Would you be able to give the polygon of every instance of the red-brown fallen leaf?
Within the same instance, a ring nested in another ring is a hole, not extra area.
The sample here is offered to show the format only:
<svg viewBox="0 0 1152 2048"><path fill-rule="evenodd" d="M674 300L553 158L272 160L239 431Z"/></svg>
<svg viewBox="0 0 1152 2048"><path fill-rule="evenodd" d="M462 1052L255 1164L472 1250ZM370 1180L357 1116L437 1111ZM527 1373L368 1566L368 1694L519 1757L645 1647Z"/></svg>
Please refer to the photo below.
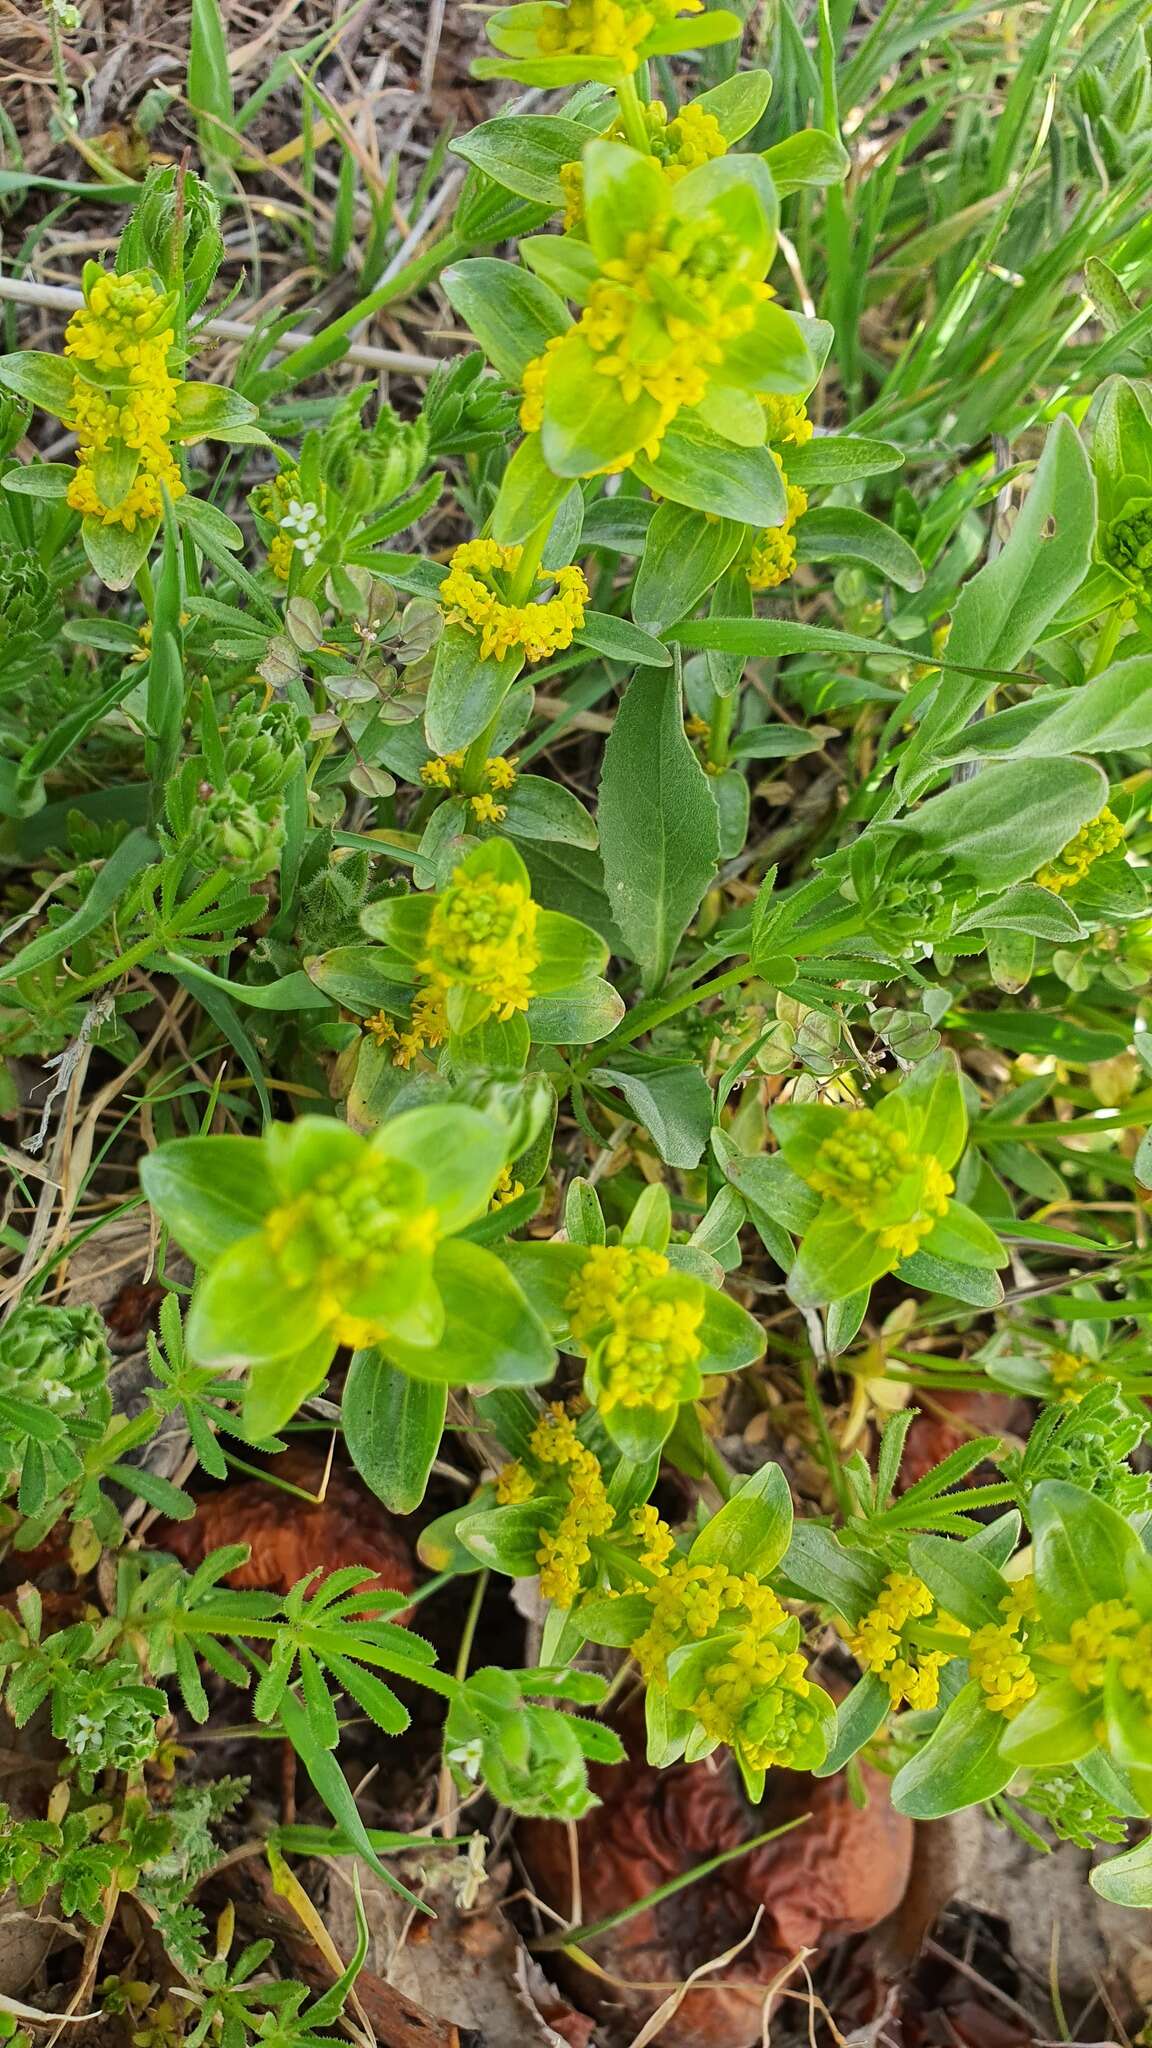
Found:
<svg viewBox="0 0 1152 2048"><path fill-rule="evenodd" d="M223 1545L243 1543L250 1547L251 1558L226 1579L231 1587L286 1593L299 1579L320 1566L325 1572L355 1564L372 1571L378 1584L402 1592L411 1592L417 1580L409 1539L394 1518L353 1476L334 1466L322 1501L309 1502L260 1479L229 1485L198 1500L196 1516L188 1522L160 1524L155 1541L189 1565L197 1565L208 1552ZM324 1481L324 1462L314 1453L299 1447L282 1454L271 1468L277 1476L310 1493L319 1493Z"/></svg>
<svg viewBox="0 0 1152 2048"><path fill-rule="evenodd" d="M905 1490L951 1453L977 1436L1010 1436L1027 1434L1031 1414L1026 1401L991 1389L964 1389L933 1392L910 1426L897 1490Z"/></svg>
<svg viewBox="0 0 1152 2048"><path fill-rule="evenodd" d="M911 1863L913 1824L890 1807L885 1779L865 1766L868 1806L854 1807L842 1777L819 1781L792 1772L770 1772L765 1801L753 1811L743 1798L735 1768L727 1758L657 1771L641 1760L641 1741L629 1730L632 1755L624 1765L590 1772L602 1803L577 1824L581 1881L580 1920L590 1924L650 1896L658 1887L725 1849L806 1813L812 1817L794 1832L737 1860L585 1945L611 1983L558 1958L557 1973L578 2004L605 2014L623 2012L633 2030L693 1970L746 1938L760 1906L765 1909L755 1937L730 1963L688 1992L659 2035L661 2048L748 2048L760 2041L768 1988L800 1949L820 1949L871 1927L893 1910L903 1895ZM568 1917L572 1908L568 1830L555 1822L520 1822L517 1839L532 1886L544 1903Z"/></svg>

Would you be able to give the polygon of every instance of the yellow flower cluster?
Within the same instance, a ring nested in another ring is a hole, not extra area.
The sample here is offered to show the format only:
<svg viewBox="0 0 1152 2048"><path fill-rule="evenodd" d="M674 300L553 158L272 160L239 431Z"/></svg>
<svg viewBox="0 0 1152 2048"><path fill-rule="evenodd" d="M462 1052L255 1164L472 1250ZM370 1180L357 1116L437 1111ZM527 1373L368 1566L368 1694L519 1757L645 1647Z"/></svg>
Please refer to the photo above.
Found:
<svg viewBox="0 0 1152 2048"><path fill-rule="evenodd" d="M772 444L787 443L802 446L812 439L814 429L808 415L805 401L797 396L781 394L762 395L761 403L766 416L767 440Z"/></svg>
<svg viewBox="0 0 1152 2048"><path fill-rule="evenodd" d="M104 273L85 283L85 305L72 316L65 333L65 352L77 366L70 403L63 422L78 436L78 466L67 491L67 503L84 515L134 532L138 521L149 522L162 516L164 489L174 501L186 490L169 443L178 386L167 365L174 342L170 298L156 289L147 271L117 275Z"/></svg>
<svg viewBox="0 0 1152 2048"><path fill-rule="evenodd" d="M842 1205L864 1229L874 1229L876 1209L896 1191L902 1182L918 1174L920 1184L909 1191L916 1204L916 1215L880 1230L880 1245L902 1258L911 1256L945 1211L955 1182L933 1155L917 1155L903 1131L882 1122L873 1111L863 1109L853 1112L840 1129L823 1142L807 1178L814 1191Z"/></svg>
<svg viewBox="0 0 1152 2048"><path fill-rule="evenodd" d="M389 1331L385 1320L349 1315L343 1306L349 1296L360 1293L378 1278L403 1267L410 1259L430 1257L441 1234L435 1207L413 1208L414 1179L411 1170L369 1154L354 1172L331 1170L292 1200L268 1212L262 1228L269 1253L288 1288L304 1290L321 1301L324 1323L340 1343L354 1348L382 1341Z"/></svg>
<svg viewBox="0 0 1152 2048"><path fill-rule="evenodd" d="M1067 1642L1048 1644L1042 1653L1045 1658L1065 1668L1072 1684L1084 1695L1098 1691L1103 1685L1109 1664L1116 1663L1121 1684L1152 1708L1152 1623L1142 1622L1137 1609L1116 1598L1095 1604L1070 1625Z"/></svg>
<svg viewBox="0 0 1152 2048"><path fill-rule="evenodd" d="M908 1624L932 1615L959 1636L968 1633L949 1617L934 1615L935 1598L922 1580L908 1572L890 1571L877 1600L855 1630L846 1633L846 1643L865 1671L877 1673L887 1686L892 1707L899 1707L905 1700L914 1710L932 1709L938 1702L941 1669L952 1660L953 1652L919 1649L907 1634Z"/></svg>
<svg viewBox="0 0 1152 2048"><path fill-rule="evenodd" d="M707 110L691 103L679 110L670 121L665 103L656 100L642 107L651 152L673 185L690 170L726 154L727 144L717 118ZM568 231L582 224L584 213L583 167L579 160L562 165L559 174L565 202L564 229ZM605 140L629 141L623 122L616 120L604 133Z"/></svg>
<svg viewBox="0 0 1152 2048"><path fill-rule="evenodd" d="M1056 1350L1050 1354L1046 1362L1048 1371L1059 1400L1066 1405L1075 1405L1080 1401L1095 1377L1089 1362L1081 1356L1065 1350Z"/></svg>
<svg viewBox="0 0 1152 2048"><path fill-rule="evenodd" d="M1054 861L1038 870L1035 879L1039 885L1059 894L1074 887L1084 880L1089 871L1098 859L1114 851L1123 843L1124 831L1121 822L1109 808L1105 807L1096 818L1084 825L1064 847Z"/></svg>
<svg viewBox="0 0 1152 2048"><path fill-rule="evenodd" d="M509 1169L505 1167L500 1170L489 1204L489 1212L495 1212L518 1200L524 1194L524 1186L522 1182L514 1179Z"/></svg>
<svg viewBox="0 0 1152 2048"><path fill-rule="evenodd" d="M468 804L477 823L499 823L507 816L507 806L498 801L498 796L506 793L514 786L517 779L515 757L491 756L485 761L482 773L487 788L467 795ZM451 794L464 794L461 778L466 758L465 752L461 750L430 759L420 770L421 781L428 787L441 789Z"/></svg>
<svg viewBox="0 0 1152 2048"><path fill-rule="evenodd" d="M756 537L747 560L746 571L750 587L755 591L775 588L790 576L796 566L797 552L794 528L808 508L808 495L802 488L789 482L779 453L773 448L772 454L785 485L786 507L784 521L778 526L763 529Z"/></svg>
<svg viewBox="0 0 1152 2048"><path fill-rule="evenodd" d="M985 1704L993 1711L1012 1719L1037 1690L1037 1682L1027 1650L1019 1639L1025 1616L1021 1612L1009 1611L1007 1620L1000 1624L986 1624L972 1634L968 1648L969 1674L980 1684L985 1696ZM1012 1602L1010 1598L1001 1605L1011 1611Z"/></svg>
<svg viewBox="0 0 1152 2048"><path fill-rule="evenodd" d="M551 341L541 356L526 366L520 420L525 433L538 430L543 422L549 376L559 350L575 333L598 358L596 372L618 383L621 400L631 407L644 395L659 405L659 417L640 444L607 468L626 469L641 450L654 459L666 431L681 409L701 403L728 344L749 330L771 288L743 274L739 246L711 212L692 219L674 219L670 213L648 230L629 233L622 254L604 264L575 328Z"/></svg>
<svg viewBox="0 0 1152 2048"><path fill-rule="evenodd" d="M563 1474L567 1500L560 1523L554 1531L542 1527L537 1558L542 1596L569 1608L579 1593L582 1573L591 1558L590 1539L607 1533L614 1521L614 1511L609 1502L597 1458L579 1440L574 1423L561 1403L554 1403L536 1425L529 1440L529 1452L541 1464L558 1468Z"/></svg>
<svg viewBox="0 0 1152 2048"><path fill-rule="evenodd" d="M452 987L467 987L486 999L502 1022L527 1009L532 993L532 977L541 960L536 935L538 911L527 888L518 881L501 881L491 873L458 874L435 899L420 972L429 977L433 988L442 994Z"/></svg>
<svg viewBox="0 0 1152 2048"><path fill-rule="evenodd" d="M574 1337L592 1343L601 1377L600 1408L651 1406L661 1410L675 1407L686 1395L686 1380L702 1354L698 1328L704 1313L703 1301L662 1298L652 1288L669 1272L668 1259L643 1247L592 1246L565 1300Z"/></svg>
<svg viewBox="0 0 1152 2048"><path fill-rule="evenodd" d="M675 1548L675 1537L652 1503L631 1509L629 1519L630 1534L639 1542L639 1562L651 1571L660 1573Z"/></svg>
<svg viewBox="0 0 1152 2048"><path fill-rule="evenodd" d="M381 1011L365 1020L365 1027L377 1045L391 1049L393 1064L400 1068L408 1068L416 1056L427 1049L441 1046L448 1034L442 989L432 986L415 995L406 1027L399 1029L386 1012Z"/></svg>
<svg viewBox="0 0 1152 2048"><path fill-rule="evenodd" d="M481 635L481 657L499 659L518 646L529 661L539 661L568 647L583 624L589 589L582 571L574 566L538 574L536 584L555 585L554 595L540 602L512 603L503 581L517 569L523 552L520 546L504 546L490 539L478 538L456 547L438 596L449 623Z"/></svg>
<svg viewBox="0 0 1152 2048"><path fill-rule="evenodd" d="M536 1490L535 1478L519 1460L513 1460L504 1466L497 1475L495 1491L498 1505L521 1504L532 1498Z"/></svg>
<svg viewBox="0 0 1152 2048"><path fill-rule="evenodd" d="M704 0L568 0L566 7L542 7L536 31L538 49L543 56L586 56L619 61L625 70L634 72L639 62L639 48L656 28L670 24L679 14L700 12Z"/></svg>
<svg viewBox="0 0 1152 2048"><path fill-rule="evenodd" d="M701 1642L717 1633L717 1655L687 1707L710 1738L738 1749L752 1770L800 1763L815 1723L805 1660L799 1649L787 1649L775 1637L789 1618L774 1592L750 1574L737 1575L723 1565L679 1559L646 1592L652 1607L652 1621L633 1649L646 1681L666 1683L670 1653L691 1641Z"/></svg>

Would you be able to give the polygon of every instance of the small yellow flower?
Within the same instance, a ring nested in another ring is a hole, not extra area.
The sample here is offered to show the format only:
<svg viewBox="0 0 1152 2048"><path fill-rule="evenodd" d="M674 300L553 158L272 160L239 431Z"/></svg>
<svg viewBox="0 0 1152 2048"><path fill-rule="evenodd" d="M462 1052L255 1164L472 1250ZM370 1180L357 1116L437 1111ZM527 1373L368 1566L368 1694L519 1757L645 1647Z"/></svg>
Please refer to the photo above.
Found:
<svg viewBox="0 0 1152 2048"><path fill-rule="evenodd" d="M1084 825L1064 847L1054 861L1038 870L1035 879L1040 886L1058 894L1074 887L1081 882L1098 859L1114 851L1123 844L1124 832L1121 822L1109 808L1105 807L1096 818Z"/></svg>
<svg viewBox="0 0 1152 2048"><path fill-rule="evenodd" d="M539 602L513 603L507 593L506 580L518 567L522 553L521 546L506 546L482 537L456 547L438 596L448 622L480 635L482 657L500 660L513 649L520 648L529 661L539 661L568 647L583 624L589 590L582 571L575 566L538 574L537 585L554 585L554 595Z"/></svg>
<svg viewBox="0 0 1152 2048"><path fill-rule="evenodd" d="M789 482L779 453L773 448L772 454L785 486L786 508L784 520L779 526L762 529L754 541L746 566L750 588L762 590L776 587L790 576L796 564L797 552L794 529L808 508L807 492ZM783 406L797 401L779 399L762 401ZM792 438L802 438L798 431Z"/></svg>
<svg viewBox="0 0 1152 2048"><path fill-rule="evenodd" d="M464 756L462 752L456 752L443 756L436 756L424 763L420 770L420 779L426 786L448 790L454 789L455 778L463 764Z"/></svg>
<svg viewBox="0 0 1152 2048"><path fill-rule="evenodd" d="M808 416L805 401L797 396L779 394L761 396L761 403L766 416L767 438L770 443L789 443L804 446L812 437L814 429Z"/></svg>
<svg viewBox="0 0 1152 2048"><path fill-rule="evenodd" d="M378 1046L391 1049L393 1064L402 1069L408 1068L418 1054L442 1045L447 1035L447 1026L442 991L434 986L417 993L413 1001L408 1022L404 1029L398 1029L386 1012L381 1011L365 1020L365 1028Z"/></svg>
<svg viewBox="0 0 1152 2048"><path fill-rule="evenodd" d="M84 306L71 317L65 333L65 353L77 366L65 423L78 437L78 466L68 488L67 503L87 517L134 532L138 521L150 523L162 516L164 491L175 501L186 489L168 441L177 400L177 383L168 366L174 343L170 296L159 291L146 271L121 274L100 273L94 280L86 273ZM106 499L108 464L129 470L130 481L114 503Z"/></svg>
<svg viewBox="0 0 1152 2048"><path fill-rule="evenodd" d="M856 1110L821 1146L807 1178L812 1189L844 1207L864 1229L875 1229L877 1208L906 1185L912 1215L879 1229L880 1244L899 1258L911 1256L946 1212L955 1181L932 1155L916 1155L905 1133L884 1123L872 1110Z"/></svg>
<svg viewBox="0 0 1152 2048"><path fill-rule="evenodd" d="M1012 1719L1037 1690L1037 1681L1027 1652L1019 1638L1022 1616L1016 1615L1002 1624L987 1624L974 1632L968 1650L970 1676L980 1683L988 1708Z"/></svg>
<svg viewBox="0 0 1152 2048"><path fill-rule="evenodd" d="M727 154L727 144L718 120L710 111L690 102L670 120L664 103L657 100L644 105L643 116L649 139L649 150L661 166L670 184L675 184L693 168ZM583 165L577 160L561 166L559 176L564 199L563 227L567 232L581 225L584 217ZM603 133L605 139L627 143L629 138L622 120L615 120Z"/></svg>
<svg viewBox="0 0 1152 2048"><path fill-rule="evenodd" d="M566 1608L572 1605L580 1590L582 1572L591 1559L590 1539L606 1534L616 1518L609 1502L597 1458L580 1441L573 1422L561 1403L554 1403L536 1425L529 1440L529 1453L540 1463L562 1471L567 1499L560 1523L555 1530L540 1529L537 1555L542 1595Z"/></svg>
<svg viewBox="0 0 1152 2048"><path fill-rule="evenodd" d="M505 1167L501 1169L489 1203L490 1212L498 1211L520 1198L524 1192L524 1186L522 1182L513 1178L509 1169Z"/></svg>
<svg viewBox="0 0 1152 2048"><path fill-rule="evenodd" d="M489 756L485 763L484 773L489 789L500 792L511 790L517 779L517 756Z"/></svg>
<svg viewBox="0 0 1152 2048"><path fill-rule="evenodd" d="M525 432L535 431L543 423L550 379L566 348L590 351L595 358L594 374L613 380L626 407L645 397L659 408L634 447L606 467L612 473L629 467L641 451L654 460L668 427L682 409L700 405L730 343L749 332L771 290L763 280L749 275L741 246L712 212L690 218L673 217L670 210L647 230L632 231L619 254L603 264L576 325L550 343L524 370L521 424Z"/></svg>
<svg viewBox="0 0 1152 2048"><path fill-rule="evenodd" d="M489 1000L491 1011L504 1021L528 1007L532 992L532 977L541 957L536 939L537 908L527 888L520 881L503 882L488 872L458 874L435 900L427 937L427 952L419 967L442 992L454 987L468 987Z"/></svg>
<svg viewBox="0 0 1152 2048"><path fill-rule="evenodd" d="M639 1562L651 1571L663 1574L667 1560L675 1548L674 1534L651 1503L631 1509L629 1517L630 1533L640 1543Z"/></svg>
<svg viewBox="0 0 1152 2048"><path fill-rule="evenodd" d="M507 806L499 803L490 792L482 792L468 798L469 806L477 823L500 823L507 816Z"/></svg>
<svg viewBox="0 0 1152 2048"><path fill-rule="evenodd" d="M662 1297L651 1288L669 1273L668 1259L643 1247L590 1247L581 1270L570 1287L566 1301L572 1331L579 1341L591 1341L600 1378L600 1410L648 1406L667 1410L686 1398L703 1348L697 1331L704 1314L704 1301Z"/></svg>
<svg viewBox="0 0 1152 2048"><path fill-rule="evenodd" d="M672 23L680 14L700 12L704 0L569 0L567 5L543 8L536 32L539 51L544 56L583 56L618 60L628 72L637 69L640 47L656 28Z"/></svg>
<svg viewBox="0 0 1152 2048"><path fill-rule="evenodd" d="M1130 1641L1140 1627L1140 1618L1136 1610L1120 1600L1113 1599L1095 1604L1070 1625L1067 1642L1047 1644L1042 1653L1048 1660L1066 1668L1071 1683L1084 1695L1102 1688L1109 1661L1129 1653Z"/></svg>
<svg viewBox="0 0 1152 2048"><path fill-rule="evenodd" d="M499 1505L520 1504L532 1498L536 1490L536 1483L523 1464L518 1461L513 1461L503 1467L497 1476L496 1485L496 1497Z"/></svg>
<svg viewBox="0 0 1152 2048"><path fill-rule="evenodd" d="M846 1643L865 1671L878 1673L888 1688L891 1705L896 1709L905 1702L918 1711L936 1706L939 1696L940 1674L955 1653L918 1647L912 1623L932 1616L933 1626L946 1626L950 1634L964 1636L968 1632L950 1617L936 1613L932 1591L912 1572L890 1571L874 1603L854 1630L846 1632Z"/></svg>

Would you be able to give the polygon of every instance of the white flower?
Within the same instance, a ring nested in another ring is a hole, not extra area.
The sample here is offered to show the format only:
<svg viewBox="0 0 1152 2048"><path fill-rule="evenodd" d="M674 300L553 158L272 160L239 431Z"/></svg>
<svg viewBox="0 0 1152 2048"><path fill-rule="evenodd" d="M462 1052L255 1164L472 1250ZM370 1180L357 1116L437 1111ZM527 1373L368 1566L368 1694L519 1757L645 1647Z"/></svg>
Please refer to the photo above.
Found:
<svg viewBox="0 0 1152 2048"><path fill-rule="evenodd" d="M446 1760L461 1771L470 1782L476 1782L479 1776L483 1754L483 1744L481 1738L475 1738L466 1744L456 1746L446 1753Z"/></svg>

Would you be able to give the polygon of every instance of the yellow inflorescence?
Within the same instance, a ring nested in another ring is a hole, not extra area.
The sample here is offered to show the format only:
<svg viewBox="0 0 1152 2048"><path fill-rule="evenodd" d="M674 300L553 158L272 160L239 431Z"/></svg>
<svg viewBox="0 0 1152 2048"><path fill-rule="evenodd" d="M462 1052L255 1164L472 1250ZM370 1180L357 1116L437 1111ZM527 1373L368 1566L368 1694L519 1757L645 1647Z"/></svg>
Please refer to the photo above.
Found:
<svg viewBox="0 0 1152 2048"><path fill-rule="evenodd" d="M463 750L434 757L424 764L420 771L421 780L426 786L440 789L452 794L466 794L468 804L476 821L482 823L499 823L507 816L507 806L498 801L498 796L506 793L514 786L517 779L515 757L491 756L485 761L482 772L485 788L468 794L464 791L462 777L466 756Z"/></svg>
<svg viewBox="0 0 1152 2048"><path fill-rule="evenodd" d="M78 466L66 495L70 507L109 526L120 525L132 533L138 521L149 522L162 516L164 489L172 500L184 495L185 487L169 444L178 386L167 365L174 342L169 299L157 289L145 271L118 276L105 274L85 286L85 305L72 316L65 334L65 353L78 365L65 423L78 437ZM130 480L118 499L108 502L108 469L112 465Z"/></svg>
<svg viewBox="0 0 1152 2048"><path fill-rule="evenodd" d="M524 1186L521 1181L514 1179L509 1169L505 1167L500 1170L489 1204L490 1212L498 1211L519 1199L524 1194Z"/></svg>
<svg viewBox="0 0 1152 2048"><path fill-rule="evenodd" d="M821 1144L814 1166L806 1174L812 1189L842 1205L864 1229L874 1228L876 1210L906 1179L919 1174L919 1187L909 1191L915 1196L916 1214L907 1220L885 1226L879 1233L882 1246L903 1258L912 1254L945 1212L955 1182L934 1157L915 1154L905 1133L882 1122L873 1112L862 1108Z"/></svg>
<svg viewBox="0 0 1152 2048"><path fill-rule="evenodd" d="M760 305L771 295L768 285L742 274L738 247L713 215L676 220L669 214L648 230L629 233L622 254L604 264L574 332L598 358L596 372L615 381L626 406L646 396L659 406L659 417L638 445L607 468L626 469L641 451L654 459L667 429L681 409L701 403L728 344L752 328ZM550 370L569 336L559 336L525 369L521 425L527 433L542 425Z"/></svg>
<svg viewBox="0 0 1152 2048"><path fill-rule="evenodd" d="M1042 1653L1048 1660L1066 1668L1071 1683L1084 1695L1102 1688L1108 1665L1118 1660L1122 1683L1152 1705L1152 1626L1142 1623L1137 1610L1119 1599L1096 1603L1070 1625L1067 1642L1048 1644Z"/></svg>
<svg viewBox="0 0 1152 2048"><path fill-rule="evenodd" d="M413 1000L409 1020L403 1028L398 1028L386 1012L381 1011L365 1020L365 1027L376 1044L391 1050L393 1065L407 1069L418 1054L442 1045L448 1033L442 989L432 986L418 993Z"/></svg>
<svg viewBox="0 0 1152 2048"><path fill-rule="evenodd" d="M497 1475L496 1486L496 1498L500 1505L520 1504L532 1498L536 1490L535 1480L522 1463L517 1460L505 1465Z"/></svg>
<svg viewBox="0 0 1152 2048"><path fill-rule="evenodd" d="M697 1331L703 1316L703 1301L661 1297L652 1287L669 1273L668 1260L644 1247L592 1246L565 1300L574 1337L593 1344L601 1377L599 1404L604 1412L615 1406L673 1408L685 1397L685 1374L696 1366L703 1348Z"/></svg>
<svg viewBox="0 0 1152 2048"><path fill-rule="evenodd" d="M675 1548L675 1539L671 1530L651 1503L631 1509L629 1519L630 1534L639 1542L639 1562L651 1571L661 1572Z"/></svg>
<svg viewBox="0 0 1152 2048"><path fill-rule="evenodd" d="M908 1635L908 1625L935 1613L935 1598L923 1581L907 1571L890 1571L874 1605L845 1640L864 1670L877 1673L887 1686L893 1708L905 1702L916 1710L930 1709L938 1703L941 1670L952 1660L953 1652L918 1648ZM966 1635L962 1625L948 1617L934 1616L935 1621L946 1624L950 1633Z"/></svg>
<svg viewBox="0 0 1152 2048"><path fill-rule="evenodd" d="M442 994L452 987L466 987L486 998L502 1022L527 1009L532 993L532 977L541 959L536 934L538 911L527 888L518 881L502 881L490 873L458 874L435 900L420 970Z"/></svg>
<svg viewBox="0 0 1152 2048"><path fill-rule="evenodd" d="M381 1276L405 1267L411 1259L431 1257L441 1234L436 1209L413 1207L413 1196L423 1185L422 1178L391 1161L368 1154L354 1172L330 1171L294 1199L268 1212L262 1226L267 1250L287 1288L304 1290L321 1304L324 1323L339 1343L354 1347L380 1342L389 1332L386 1320L349 1315L343 1305L349 1296L361 1293Z"/></svg>
<svg viewBox="0 0 1152 2048"><path fill-rule="evenodd" d="M1124 831L1121 822L1109 808L1105 807L1097 817L1082 827L1064 847L1054 861L1038 870L1035 879L1040 885L1055 893L1061 893L1074 887L1084 879L1097 860L1114 851L1123 843Z"/></svg>
<svg viewBox="0 0 1152 2048"><path fill-rule="evenodd" d="M1075 1405L1082 1399L1094 1377L1088 1360L1066 1350L1056 1350L1050 1354L1047 1360L1048 1371L1059 1400L1066 1405Z"/></svg>
<svg viewBox="0 0 1152 2048"><path fill-rule="evenodd" d="M1002 1624L987 1624L974 1632L968 1646L969 1672L982 1688L987 1707L1012 1719L1037 1690L1037 1682L1028 1653L1019 1638L1024 1618L1020 1612L1011 1612ZM1009 1600L1002 1604L1010 1609L1013 1603Z"/></svg>
<svg viewBox="0 0 1152 2048"><path fill-rule="evenodd" d="M519 647L529 661L541 660L568 647L583 623L589 592L582 570L574 566L538 574L536 583L555 585L554 595L540 602L513 603L502 585L520 564L521 546L505 546L483 537L463 543L453 553L438 596L449 622L481 635L481 657L499 659Z"/></svg>
<svg viewBox="0 0 1152 2048"><path fill-rule="evenodd" d="M662 1277L669 1270L667 1258L642 1246L594 1246L589 1248L582 1266L567 1294L565 1305L573 1335L582 1342L613 1321L626 1294L645 1280Z"/></svg>
<svg viewBox="0 0 1152 2048"><path fill-rule="evenodd" d="M653 1618L633 1649L646 1681L666 1682L670 1654L690 1641L701 1642L716 1632L721 1638L716 1655L688 1708L709 1736L738 1748L751 1769L791 1764L811 1727L810 1689L804 1656L773 1638L789 1618L774 1592L750 1575L737 1575L722 1564L696 1563L681 1558L647 1591Z"/></svg>
<svg viewBox="0 0 1152 2048"><path fill-rule="evenodd" d="M750 587L755 590L774 588L787 579L795 568L797 556L795 527L808 508L808 495L802 488L789 482L779 453L773 448L772 454L785 485L786 509L784 520L780 526L762 529L754 542L746 564L746 571Z"/></svg>
<svg viewBox="0 0 1152 2048"><path fill-rule="evenodd" d="M700 12L704 0L570 0L565 8L544 8L536 31L540 54L547 56L585 56L618 61L629 73L637 68L640 47L655 29L671 22L680 14Z"/></svg>
<svg viewBox="0 0 1152 2048"><path fill-rule="evenodd" d="M769 394L761 396L761 404L766 416L767 440L773 444L786 443L804 446L812 437L814 429L807 412L805 401L795 395Z"/></svg>
<svg viewBox="0 0 1152 2048"><path fill-rule="evenodd" d="M579 1594L582 1573L591 1558L590 1539L605 1534L613 1525L614 1512L607 1497L599 1464L593 1453L580 1443L574 1423L561 1404L554 1403L536 1425L529 1441L529 1452L541 1464L558 1468L563 1474L567 1500L560 1523L554 1531L542 1527L537 1555L542 1595L567 1608Z"/></svg>
<svg viewBox="0 0 1152 2048"><path fill-rule="evenodd" d="M657 100L644 105L643 116L651 151L671 184L675 184L692 169L726 154L727 144L717 118L706 109L691 103L678 111L670 121L665 103ZM565 205L563 225L566 232L580 225L584 217L583 165L576 161L562 165L559 174ZM604 139L625 142L629 141L623 122L617 119L604 132Z"/></svg>

